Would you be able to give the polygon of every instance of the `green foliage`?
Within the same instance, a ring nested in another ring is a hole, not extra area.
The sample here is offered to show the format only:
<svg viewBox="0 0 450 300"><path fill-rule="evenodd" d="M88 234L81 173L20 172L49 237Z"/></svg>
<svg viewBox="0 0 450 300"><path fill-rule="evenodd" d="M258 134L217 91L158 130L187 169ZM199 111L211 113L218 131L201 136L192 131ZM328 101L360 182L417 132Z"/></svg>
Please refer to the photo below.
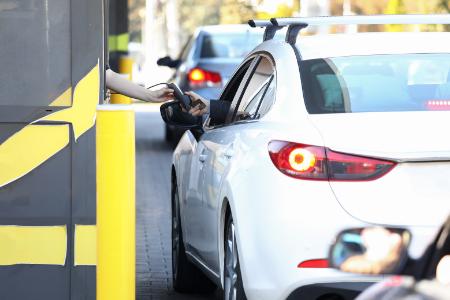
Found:
<svg viewBox="0 0 450 300"><path fill-rule="evenodd" d="M197 27L203 25L207 25L218 24L220 19L220 9L222 2L221 0L179 0L179 20L182 27L183 31L189 34L193 32Z"/></svg>

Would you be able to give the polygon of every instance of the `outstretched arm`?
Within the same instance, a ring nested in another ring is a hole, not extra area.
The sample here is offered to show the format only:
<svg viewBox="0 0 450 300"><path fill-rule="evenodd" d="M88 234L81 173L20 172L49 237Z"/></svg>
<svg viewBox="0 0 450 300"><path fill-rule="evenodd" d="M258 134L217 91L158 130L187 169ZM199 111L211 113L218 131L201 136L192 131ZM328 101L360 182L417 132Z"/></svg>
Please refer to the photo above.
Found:
<svg viewBox="0 0 450 300"><path fill-rule="evenodd" d="M163 88L158 90L152 91L147 89L124 78L110 69L106 69L106 87L116 92L132 98L133 98L148 102L164 102L173 99L173 90L168 88Z"/></svg>

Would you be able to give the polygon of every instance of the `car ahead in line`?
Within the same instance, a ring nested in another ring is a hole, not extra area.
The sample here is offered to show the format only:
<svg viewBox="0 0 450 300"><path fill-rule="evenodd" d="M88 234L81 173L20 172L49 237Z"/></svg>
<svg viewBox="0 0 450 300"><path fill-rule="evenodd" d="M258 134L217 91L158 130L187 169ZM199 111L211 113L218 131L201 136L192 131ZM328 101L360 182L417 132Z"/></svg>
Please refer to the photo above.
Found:
<svg viewBox="0 0 450 300"><path fill-rule="evenodd" d="M286 41L272 40L270 36L244 59L224 89L219 100L232 102L225 124L213 124L208 120L184 134L173 154L172 181L172 227L174 288L179 291L212 289L214 284L224 289L225 299L351 299L378 279L343 273L328 267L329 241L344 228L362 227L372 224L408 228L414 235L410 248L411 253L420 256L450 210L450 141L447 134L450 123L450 33L444 32L330 34L298 37L296 33L307 24L348 24L449 23L449 16L418 16L330 17L326 18L272 19L275 27L267 26L268 32L283 25L288 26Z"/></svg>
<svg viewBox="0 0 450 300"><path fill-rule="evenodd" d="M170 80L178 85L182 91L194 91L200 95L209 99L217 99L220 95L221 91L237 67L246 55L261 42L263 34L263 30L251 28L246 25L213 25L207 26L199 27L187 42L177 59L173 59L168 56L158 59L157 64L161 66L166 66L174 69L174 73ZM184 130L170 126L166 126L166 139L176 145L182 135Z"/></svg>
<svg viewBox="0 0 450 300"><path fill-rule="evenodd" d="M408 248L413 236L408 230L399 228L368 227L345 230L338 235L330 250L329 260L331 265L335 268L342 271L370 275L394 275L370 287L359 295L357 300L405 300L409 299L426 300L445 300L450 299L450 216L442 226L433 242L428 246L426 251L418 258L412 258L408 253Z"/></svg>

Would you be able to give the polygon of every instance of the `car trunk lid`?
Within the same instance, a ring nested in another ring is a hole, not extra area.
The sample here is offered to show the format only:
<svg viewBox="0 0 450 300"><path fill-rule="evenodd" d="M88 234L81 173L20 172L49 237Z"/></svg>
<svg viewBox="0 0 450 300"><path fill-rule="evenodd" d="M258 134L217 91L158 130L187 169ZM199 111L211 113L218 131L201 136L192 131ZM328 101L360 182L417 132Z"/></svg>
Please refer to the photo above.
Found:
<svg viewBox="0 0 450 300"><path fill-rule="evenodd" d="M335 151L351 154L385 159L399 162L391 172L380 178L372 181L344 182L331 181L330 184L338 201L349 214L363 221L378 224L401 225L414 225L435 226L444 220L450 211L450 140L447 132L450 127L450 112L408 112L332 114L310 115L313 122L318 129L323 138L325 146Z"/></svg>

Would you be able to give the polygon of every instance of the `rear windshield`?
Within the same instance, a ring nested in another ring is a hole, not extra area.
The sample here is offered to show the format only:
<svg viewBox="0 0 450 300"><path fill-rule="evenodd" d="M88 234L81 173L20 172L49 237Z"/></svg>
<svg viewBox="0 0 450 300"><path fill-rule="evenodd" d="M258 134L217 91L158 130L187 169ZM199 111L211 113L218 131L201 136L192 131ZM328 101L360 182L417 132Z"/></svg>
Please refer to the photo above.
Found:
<svg viewBox="0 0 450 300"><path fill-rule="evenodd" d="M209 34L205 34L203 38L200 58L243 58L255 47L262 42L262 33L257 33L245 31L241 33L227 33Z"/></svg>
<svg viewBox="0 0 450 300"><path fill-rule="evenodd" d="M450 54L405 54L401 55L381 55L341 57L322 59L305 60L300 63L300 68L304 97L307 110L312 114L341 113L364 112L414 111L435 110L450 110Z"/></svg>

